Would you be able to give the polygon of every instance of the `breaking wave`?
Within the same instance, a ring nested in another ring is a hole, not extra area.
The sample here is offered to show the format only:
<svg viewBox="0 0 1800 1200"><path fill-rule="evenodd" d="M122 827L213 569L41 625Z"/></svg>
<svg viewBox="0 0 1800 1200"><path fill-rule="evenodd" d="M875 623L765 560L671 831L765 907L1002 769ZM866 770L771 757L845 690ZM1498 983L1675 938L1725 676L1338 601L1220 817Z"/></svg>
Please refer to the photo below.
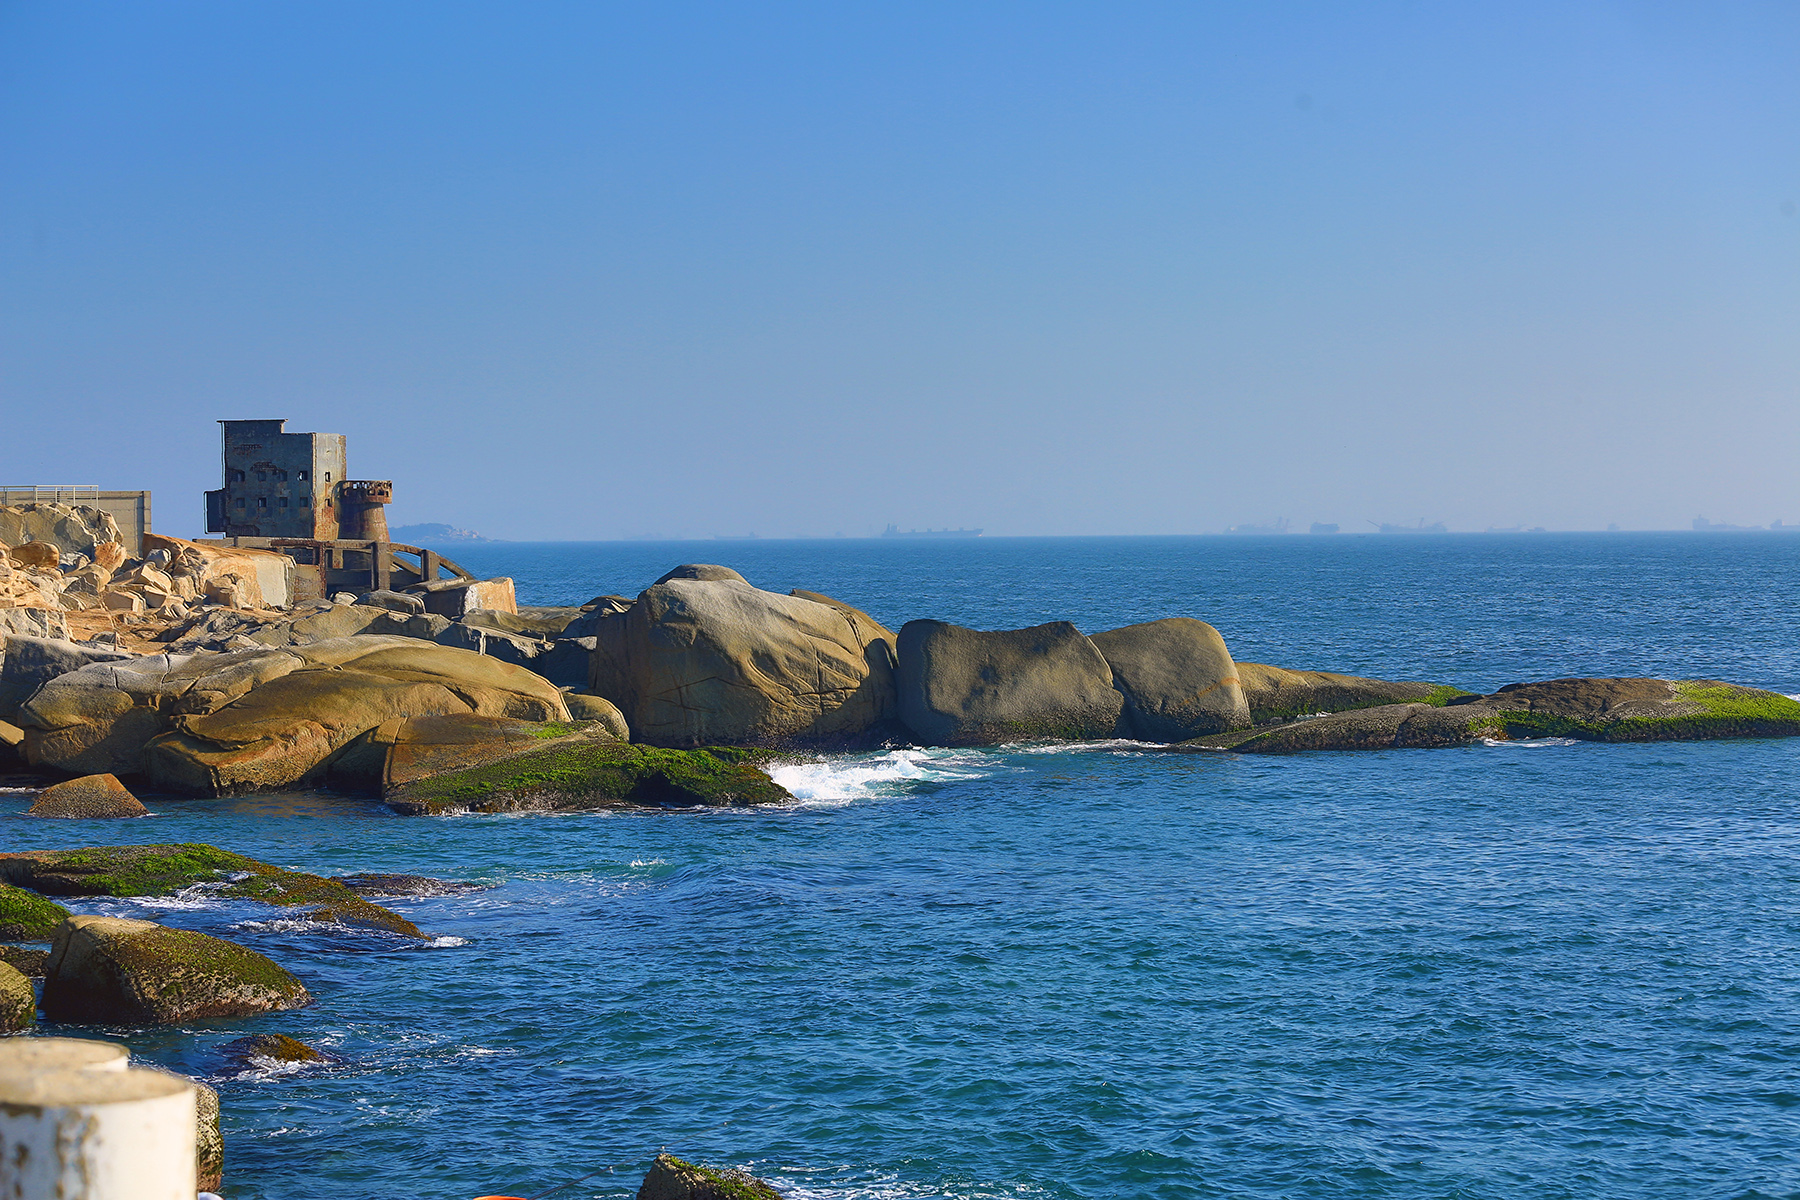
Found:
<svg viewBox="0 0 1800 1200"><path fill-rule="evenodd" d="M804 804L815 806L838 806L857 801L904 794L923 786L984 778L1002 767L996 757L979 751L906 748L870 754L852 755L808 762L771 765L769 775Z"/></svg>

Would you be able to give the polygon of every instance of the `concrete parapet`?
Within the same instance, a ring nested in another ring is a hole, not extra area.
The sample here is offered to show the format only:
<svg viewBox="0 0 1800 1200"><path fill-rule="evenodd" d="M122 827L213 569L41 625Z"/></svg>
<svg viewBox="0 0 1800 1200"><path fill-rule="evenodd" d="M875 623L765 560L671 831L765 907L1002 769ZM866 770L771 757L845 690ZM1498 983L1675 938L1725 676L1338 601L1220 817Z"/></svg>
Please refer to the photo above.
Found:
<svg viewBox="0 0 1800 1200"><path fill-rule="evenodd" d="M195 1145L196 1089L191 1081L163 1072L129 1067L123 1046L73 1039L35 1038L0 1042L0 1197L58 1197L64 1200L191 1200L197 1191Z"/></svg>

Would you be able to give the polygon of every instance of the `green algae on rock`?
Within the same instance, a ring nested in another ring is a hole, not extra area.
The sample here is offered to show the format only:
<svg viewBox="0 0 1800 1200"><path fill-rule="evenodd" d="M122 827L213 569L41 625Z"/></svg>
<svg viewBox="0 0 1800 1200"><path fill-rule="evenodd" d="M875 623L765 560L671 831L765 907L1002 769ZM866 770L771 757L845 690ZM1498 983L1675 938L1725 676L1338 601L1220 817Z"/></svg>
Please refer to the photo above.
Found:
<svg viewBox="0 0 1800 1200"><path fill-rule="evenodd" d="M0 881L54 896L164 896L198 883L223 883L217 894L226 898L251 899L283 907L310 906L307 915L312 920L380 930L423 940L427 936L407 919L358 895L343 883L307 873L287 870L205 844L93 847L62 851L36 851L0 854ZM25 937L8 933L0 923L0 936Z"/></svg>
<svg viewBox="0 0 1800 1200"><path fill-rule="evenodd" d="M666 1153L659 1155L648 1172L637 1194L636 1200L783 1200L780 1193L769 1184L735 1168L719 1169L693 1164Z"/></svg>
<svg viewBox="0 0 1800 1200"><path fill-rule="evenodd" d="M1510 685L1488 696L1460 695L1436 705L1426 702L1365 708L1193 739L1177 747L1260 753L1330 750L1433 748L1465 745L1479 740L1554 737L1613 742L1800 736L1800 703L1782 694L1709 680L1679 681L1639 678L1583 678Z"/></svg>
<svg viewBox="0 0 1800 1200"><path fill-rule="evenodd" d="M1510 685L1476 703L1494 710L1509 737L1565 737L1583 740L1621 742L1800 736L1800 702L1778 693L1711 680L1673 681L1643 678L1565 679Z"/></svg>
<svg viewBox="0 0 1800 1200"><path fill-rule="evenodd" d="M67 909L31 891L5 883L0 883L0 938L9 941L51 941L58 926L71 915ZM6 876L0 872L0 880Z"/></svg>
<svg viewBox="0 0 1800 1200"><path fill-rule="evenodd" d="M42 1000L43 1012L49 1020L72 1023L171 1024L209 1017L234 1017L297 1008L312 1000L300 981L265 956L226 940L193 931L167 928L152 922L102 916L74 916L60 926L48 965Z"/></svg>
<svg viewBox="0 0 1800 1200"><path fill-rule="evenodd" d="M0 1035L23 1031L35 1024L37 1006L35 993L29 978L15 967L0 961Z"/></svg>
<svg viewBox="0 0 1800 1200"><path fill-rule="evenodd" d="M222 1055L237 1062L246 1062L259 1058L281 1063L321 1063L326 1061L325 1055L309 1045L288 1035L277 1033L264 1033L235 1040L220 1047Z"/></svg>
<svg viewBox="0 0 1800 1200"><path fill-rule="evenodd" d="M408 815L428 815L466 811L498 812L635 806L739 806L786 801L794 798L762 769L767 753L733 748L686 751L576 738L468 769L452 771L407 783L390 791L385 801L396 811Z"/></svg>

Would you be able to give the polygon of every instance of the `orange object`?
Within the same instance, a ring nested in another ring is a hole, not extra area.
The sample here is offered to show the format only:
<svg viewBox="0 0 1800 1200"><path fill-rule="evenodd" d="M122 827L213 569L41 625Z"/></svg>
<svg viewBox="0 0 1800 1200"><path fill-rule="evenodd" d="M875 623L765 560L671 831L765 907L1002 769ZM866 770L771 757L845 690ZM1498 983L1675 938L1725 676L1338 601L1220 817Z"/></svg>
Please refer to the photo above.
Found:
<svg viewBox="0 0 1800 1200"><path fill-rule="evenodd" d="M483 1196L474 1198L474 1200L526 1200L526 1198L506 1196Z"/></svg>

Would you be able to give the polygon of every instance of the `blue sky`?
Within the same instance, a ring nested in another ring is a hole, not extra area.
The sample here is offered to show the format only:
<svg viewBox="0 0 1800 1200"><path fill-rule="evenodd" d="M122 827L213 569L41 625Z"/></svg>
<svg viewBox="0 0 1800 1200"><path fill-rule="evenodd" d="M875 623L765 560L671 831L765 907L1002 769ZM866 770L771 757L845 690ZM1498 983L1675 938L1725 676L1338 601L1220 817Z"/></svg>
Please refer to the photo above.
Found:
<svg viewBox="0 0 1800 1200"><path fill-rule="evenodd" d="M0 2L0 483L81 482L154 489L159 530L198 533L201 490L218 485L217 418L271 416L349 436L352 475L395 480L394 521L448 521L513 539L869 533L883 526L977 525L1002 534L1188 533L1269 520L1643 528L1800 518L1800 6L1789 4L407 4L82 4Z"/></svg>

